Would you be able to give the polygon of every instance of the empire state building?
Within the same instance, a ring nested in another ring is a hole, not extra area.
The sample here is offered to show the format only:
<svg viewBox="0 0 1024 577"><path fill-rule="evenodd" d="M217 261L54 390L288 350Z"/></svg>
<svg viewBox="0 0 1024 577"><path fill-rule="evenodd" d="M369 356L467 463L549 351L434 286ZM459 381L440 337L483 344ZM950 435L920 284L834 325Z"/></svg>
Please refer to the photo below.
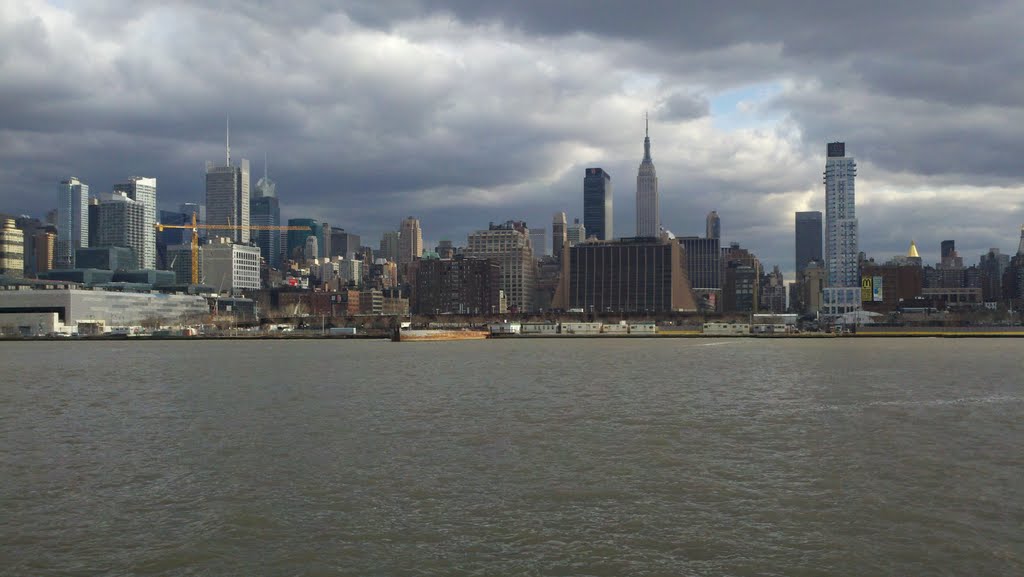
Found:
<svg viewBox="0 0 1024 577"><path fill-rule="evenodd" d="M636 199L636 237L658 237L660 221L659 206L658 181L655 168L651 156L650 149L649 126L645 120L644 157L639 167L637 178Z"/></svg>

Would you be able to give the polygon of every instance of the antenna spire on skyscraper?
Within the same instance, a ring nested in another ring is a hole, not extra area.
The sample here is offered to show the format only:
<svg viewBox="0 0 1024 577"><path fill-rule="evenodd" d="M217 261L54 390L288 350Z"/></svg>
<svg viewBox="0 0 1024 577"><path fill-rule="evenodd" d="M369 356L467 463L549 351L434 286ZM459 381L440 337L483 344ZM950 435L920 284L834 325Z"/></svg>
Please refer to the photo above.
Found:
<svg viewBox="0 0 1024 577"><path fill-rule="evenodd" d="M226 120L226 166L231 166L230 157L230 116L228 113Z"/></svg>
<svg viewBox="0 0 1024 577"><path fill-rule="evenodd" d="M649 119L647 111L645 111L645 128L644 151L644 162L651 161L650 149L649 128Z"/></svg>

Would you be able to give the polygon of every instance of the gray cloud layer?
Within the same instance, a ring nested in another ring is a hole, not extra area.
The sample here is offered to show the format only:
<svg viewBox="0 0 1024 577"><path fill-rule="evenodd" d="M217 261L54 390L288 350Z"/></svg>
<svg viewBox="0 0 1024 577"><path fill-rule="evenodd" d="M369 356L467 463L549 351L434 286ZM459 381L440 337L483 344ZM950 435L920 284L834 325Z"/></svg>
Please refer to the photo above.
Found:
<svg viewBox="0 0 1024 577"><path fill-rule="evenodd" d="M602 165L614 176L617 234L629 235L633 228L633 186L642 148L644 110L649 110L666 226L678 234L699 234L706 211L719 210L726 238L753 247L766 263L792 270L792 210L823 208L822 173L824 142L844 139L860 164L858 194L863 249L882 258L903 250L914 237L931 260L942 238L956 238L968 261L991 245L1013 250L1022 219L1018 127L1024 119L1023 41L1024 5L1012 2L937 3L920 1L851 3L761 2L678 3L425 1L373 2L203 2L47 2L12 0L0 7L0 211L40 214L55 205L57 181L74 173L101 191L131 173L157 176L162 205L203 199L203 161L223 158L223 117L231 113L233 154L256 160L267 152L287 216L319 217L374 238L408 213L421 217L428 238L463 241L466 233L495 219L522 218L545 227L556 209L580 217L582 168Z"/></svg>

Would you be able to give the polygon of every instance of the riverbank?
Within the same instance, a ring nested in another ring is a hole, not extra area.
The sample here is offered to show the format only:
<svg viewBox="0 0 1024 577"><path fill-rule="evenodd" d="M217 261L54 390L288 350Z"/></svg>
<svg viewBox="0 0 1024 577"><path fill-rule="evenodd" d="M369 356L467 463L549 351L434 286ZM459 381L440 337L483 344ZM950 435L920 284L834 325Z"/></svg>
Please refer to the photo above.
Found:
<svg viewBox="0 0 1024 577"><path fill-rule="evenodd" d="M491 334L488 339L511 340L553 339L559 340L590 339L664 339L668 338L727 339L824 339L849 338L1024 338L1024 330L946 330L906 329L908 330L862 331L854 333L759 333L737 334L711 334L698 331L666 331L650 334L627 334L605 333L583 334ZM294 331L285 333L259 333L203 334L191 336L173 335L131 335L59 336L1 336L0 342L57 341L173 341L226 340L391 340L391 331L377 331L351 335L335 335ZM443 341L446 339L433 339L429 342Z"/></svg>

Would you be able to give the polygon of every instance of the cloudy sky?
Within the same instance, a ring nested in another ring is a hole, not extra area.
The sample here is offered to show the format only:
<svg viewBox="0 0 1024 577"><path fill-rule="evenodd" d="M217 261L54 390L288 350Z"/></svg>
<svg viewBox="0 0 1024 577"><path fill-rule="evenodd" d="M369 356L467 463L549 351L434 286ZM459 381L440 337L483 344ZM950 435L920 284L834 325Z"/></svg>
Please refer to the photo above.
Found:
<svg viewBox="0 0 1024 577"><path fill-rule="evenodd" d="M445 237L462 244L468 231L511 218L549 228L553 211L581 218L583 168L602 165L613 176L616 237L634 232L635 177L642 150L644 112L650 112L653 157L659 174L663 224L678 235L703 234L705 213L714 209L721 214L723 238L752 248L766 264L793 271L793 211L825 209L821 176L826 142L841 139L858 162L857 203L862 249L879 259L903 252L914 238L927 262L938 260L938 242L951 237L968 262L993 245L1013 253L1024 221L1022 173L1024 110L1024 3L993 1L730 2L525 0L284 1L4 0L0 5L0 212L40 215L55 205L58 181L75 174L99 193L130 174L158 177L161 209L204 198L204 162L224 158L224 120L231 115L233 158L248 157L258 177L267 153L285 217L315 217L361 234L372 244L408 214L420 217L429 245Z"/></svg>

